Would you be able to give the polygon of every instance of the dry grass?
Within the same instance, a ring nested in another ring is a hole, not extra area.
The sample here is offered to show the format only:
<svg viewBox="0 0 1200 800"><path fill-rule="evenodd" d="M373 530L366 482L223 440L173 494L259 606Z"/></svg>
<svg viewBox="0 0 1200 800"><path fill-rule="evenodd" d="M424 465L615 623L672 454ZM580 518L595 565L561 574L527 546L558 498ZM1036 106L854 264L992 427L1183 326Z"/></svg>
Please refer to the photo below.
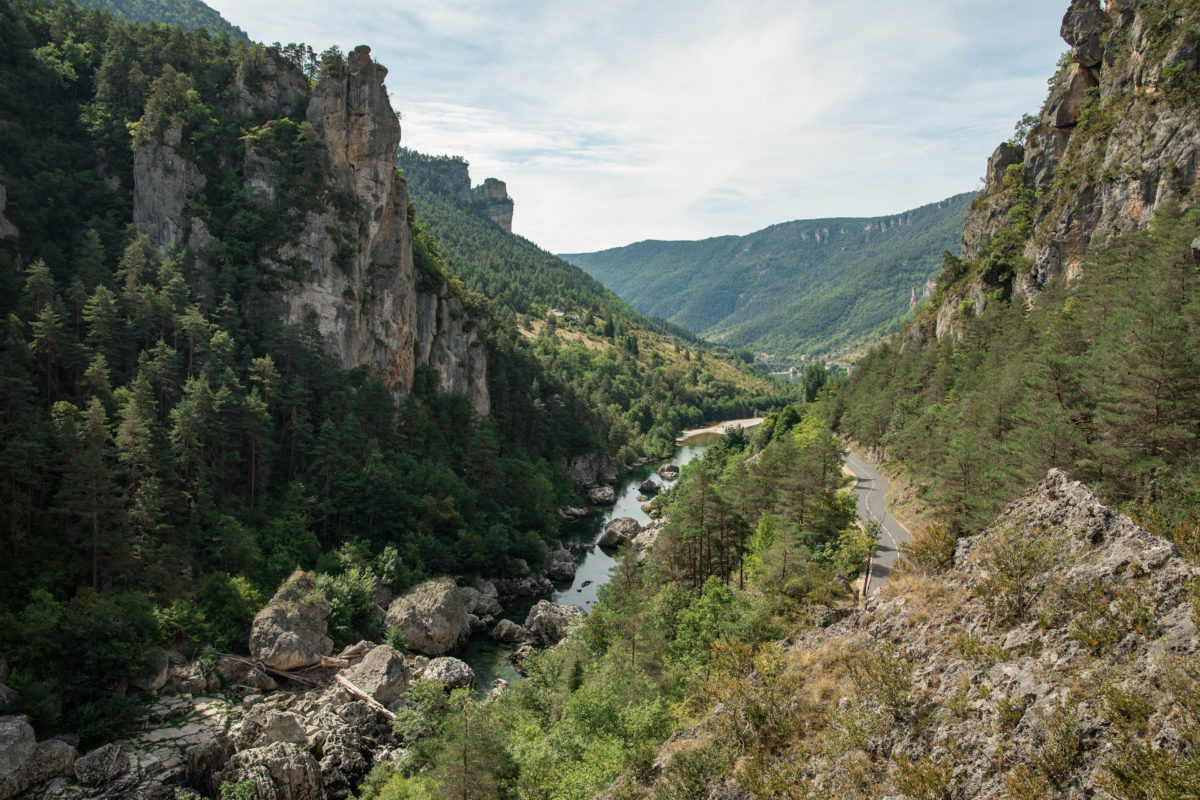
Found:
<svg viewBox="0 0 1200 800"><path fill-rule="evenodd" d="M944 613L949 609L960 609L966 597L963 590L947 581L937 577L909 573L893 577L880 591L881 598L888 601L901 596L905 601L900 613L904 621L911 624L922 624L932 619L936 613Z"/></svg>
<svg viewBox="0 0 1200 800"><path fill-rule="evenodd" d="M600 351L611 349L615 346L604 340L564 327L558 327L555 334L556 338L565 343L581 342L590 349ZM544 320L531 319L532 330L519 326L519 332L523 337L532 341L538 338L546 324Z"/></svg>

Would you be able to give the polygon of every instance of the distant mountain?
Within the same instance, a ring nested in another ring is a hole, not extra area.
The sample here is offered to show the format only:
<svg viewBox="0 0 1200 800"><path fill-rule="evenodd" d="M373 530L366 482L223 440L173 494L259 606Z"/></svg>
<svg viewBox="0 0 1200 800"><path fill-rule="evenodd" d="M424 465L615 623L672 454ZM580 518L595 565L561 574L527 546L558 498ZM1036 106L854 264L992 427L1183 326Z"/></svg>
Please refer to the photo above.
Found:
<svg viewBox="0 0 1200 800"><path fill-rule="evenodd" d="M566 254L562 258L580 266L642 312L662 317L712 341L768 352L784 360L803 354L829 354L896 329L909 310L914 293L919 299L927 282L940 272L943 251L958 252L962 223L974 194L966 193L893 216L874 218L841 218L784 222L744 236L724 236L698 241L645 241L596 253Z"/></svg>
<svg viewBox="0 0 1200 800"><path fill-rule="evenodd" d="M179 27L185 30L205 29L216 36L225 31L234 40L250 41L246 33L223 18L219 12L199 0L79 0L80 4L96 8L109 10L115 17L139 23L150 23L155 22Z"/></svg>

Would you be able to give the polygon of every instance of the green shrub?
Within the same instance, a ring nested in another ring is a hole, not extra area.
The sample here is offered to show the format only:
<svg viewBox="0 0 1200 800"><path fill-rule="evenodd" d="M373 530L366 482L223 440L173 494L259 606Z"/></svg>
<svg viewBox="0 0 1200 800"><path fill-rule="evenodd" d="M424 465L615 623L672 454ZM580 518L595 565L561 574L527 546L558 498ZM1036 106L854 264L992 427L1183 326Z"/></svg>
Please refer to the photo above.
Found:
<svg viewBox="0 0 1200 800"><path fill-rule="evenodd" d="M240 651L245 645L253 617L267 603L267 598L253 586L248 579L241 576L232 577L224 573L215 573L206 576L200 585L197 594L197 602L209 627L207 643L223 652Z"/></svg>
<svg viewBox="0 0 1200 800"><path fill-rule="evenodd" d="M929 756L911 760L902 755L898 755L893 758L894 769L892 775L892 780L896 787L903 795L911 800L942 800L950 794L954 787L954 779L951 760L948 756L935 761Z"/></svg>
<svg viewBox="0 0 1200 800"><path fill-rule="evenodd" d="M377 639L382 625L372 613L374 602L375 575L368 569L357 567L350 567L338 575L318 574L315 585L332 605L328 620L328 631L336 646L343 647L364 638Z"/></svg>
<svg viewBox="0 0 1200 800"><path fill-rule="evenodd" d="M848 654L844 662L851 678L862 697L879 705L898 719L902 718L912 705L911 691L913 666L911 661L901 649L890 643L883 642L866 645Z"/></svg>
<svg viewBox="0 0 1200 800"><path fill-rule="evenodd" d="M1041 740L1034 749L1032 756L1034 765L1053 786L1061 786L1075 768L1081 764L1084 751L1080 722L1077 709L1065 700L1043 713L1044 733Z"/></svg>
<svg viewBox="0 0 1200 800"><path fill-rule="evenodd" d="M715 784L724 774L732 762L733 753L719 742L711 740L696 747L676 752L671 758L661 778L655 785L651 795L652 800L689 800L700 797L708 797Z"/></svg>
<svg viewBox="0 0 1200 800"><path fill-rule="evenodd" d="M913 539L911 543L901 543L900 550L904 560L898 564L899 571L913 570L925 574L939 574L951 568L954 563L954 555L957 539L952 531L944 524L936 523L916 528L913 532Z"/></svg>
<svg viewBox="0 0 1200 800"><path fill-rule="evenodd" d="M981 583L978 590L995 612L1005 618L1021 622L1043 590L1045 574L1056 564L1061 544L1056 538L1009 526L998 531L984 545L983 565L989 577Z"/></svg>

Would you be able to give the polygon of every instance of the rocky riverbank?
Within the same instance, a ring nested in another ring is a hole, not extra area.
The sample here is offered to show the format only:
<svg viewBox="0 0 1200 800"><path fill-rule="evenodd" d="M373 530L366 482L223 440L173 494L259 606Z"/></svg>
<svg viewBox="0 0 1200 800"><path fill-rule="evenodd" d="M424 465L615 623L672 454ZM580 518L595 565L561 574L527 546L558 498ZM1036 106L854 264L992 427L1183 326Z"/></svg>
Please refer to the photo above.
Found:
<svg viewBox="0 0 1200 800"><path fill-rule="evenodd" d="M552 586L545 575L493 581L481 580L460 588L448 577L422 583L379 609L389 626L402 632L410 652L402 653L388 645L364 641L335 653L326 629L330 606L309 573L294 572L255 618L248 641L250 657L223 655L215 664L189 663L176 653L167 658L160 673L141 683L144 691L155 697L135 734L81 754L74 739L37 740L28 717L0 716L0 798L163 798L186 788L215 798L224 783L254 782L258 797L267 800L344 799L374 765L403 758L406 744L391 730L396 711L406 705L406 691L418 680L434 681L448 689L475 689L476 677L470 666L455 657L472 633L489 629L497 641L522 645L523 654L559 644L585 612L581 608L539 601L520 625L499 617L503 598L543 593ZM547 572L564 572L575 562L564 548L551 549ZM499 680L492 695L505 690Z"/></svg>

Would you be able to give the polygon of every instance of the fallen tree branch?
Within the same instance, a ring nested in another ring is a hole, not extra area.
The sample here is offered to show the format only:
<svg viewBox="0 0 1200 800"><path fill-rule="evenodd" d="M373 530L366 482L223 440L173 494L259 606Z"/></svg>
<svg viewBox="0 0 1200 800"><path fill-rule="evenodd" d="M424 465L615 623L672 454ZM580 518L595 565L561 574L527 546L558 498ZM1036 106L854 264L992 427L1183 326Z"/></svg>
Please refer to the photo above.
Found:
<svg viewBox="0 0 1200 800"><path fill-rule="evenodd" d="M395 714L381 704L368 694L356 686L342 675L338 674L335 679L344 688L354 696L364 701L373 708L390 719L395 719Z"/></svg>

